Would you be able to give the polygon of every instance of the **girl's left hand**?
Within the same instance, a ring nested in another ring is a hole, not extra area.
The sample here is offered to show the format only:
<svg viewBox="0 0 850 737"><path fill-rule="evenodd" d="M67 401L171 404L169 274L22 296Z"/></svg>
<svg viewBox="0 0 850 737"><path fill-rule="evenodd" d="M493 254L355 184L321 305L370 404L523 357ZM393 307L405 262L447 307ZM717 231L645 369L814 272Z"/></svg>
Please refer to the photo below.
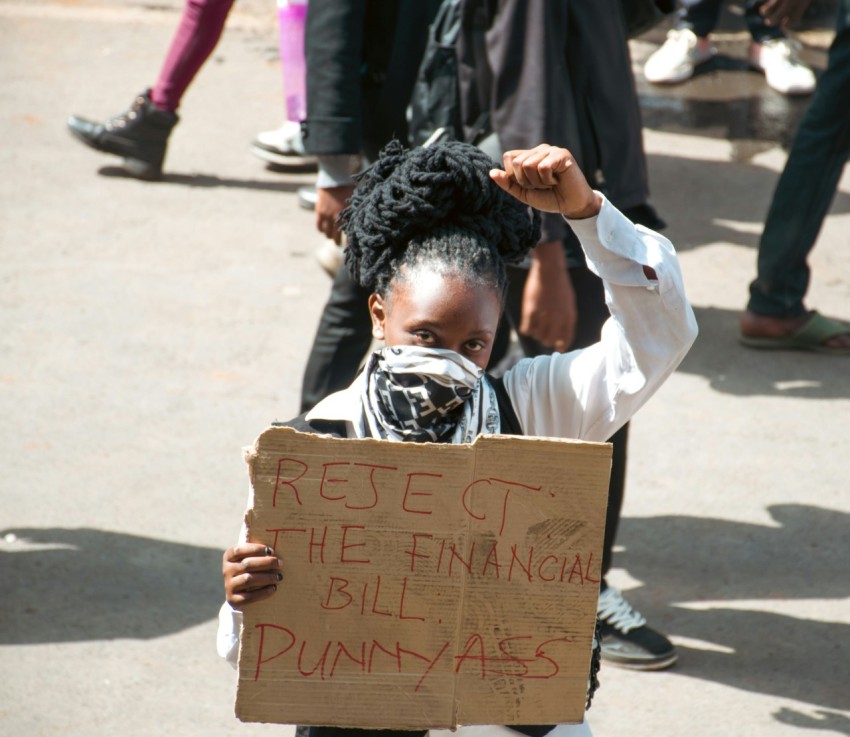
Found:
<svg viewBox="0 0 850 737"><path fill-rule="evenodd" d="M590 187L572 155L567 149L542 144L532 149L507 151L503 156L504 172L494 168L490 173L491 178L503 189L524 203L541 211L560 213L569 218L578 219L594 216L600 211L601 200Z"/></svg>
<svg viewBox="0 0 850 737"><path fill-rule="evenodd" d="M241 609L244 605L260 601L269 597L277 590L277 585L282 579L281 562L270 548L262 544L244 543L226 550L223 557L222 571L227 602L235 609Z"/></svg>

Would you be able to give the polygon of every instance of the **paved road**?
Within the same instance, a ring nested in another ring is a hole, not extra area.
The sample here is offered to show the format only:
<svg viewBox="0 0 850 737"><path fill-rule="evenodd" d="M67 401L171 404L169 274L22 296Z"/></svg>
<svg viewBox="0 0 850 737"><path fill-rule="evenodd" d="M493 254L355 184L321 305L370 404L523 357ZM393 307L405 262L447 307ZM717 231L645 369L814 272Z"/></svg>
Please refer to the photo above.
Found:
<svg viewBox="0 0 850 737"><path fill-rule="evenodd" d="M274 17L267 1L242 0L220 46L184 100L162 184L149 184L122 177L113 162L75 144L63 128L68 114L113 115L153 78L177 19L179 0L148 4L126 0L0 0L0 123L5 143L0 150L0 450L4 472L0 492L0 666L0 734L7 737L284 734L283 728L240 724L233 718L234 674L213 653L220 552L235 536L243 510L245 479L240 450L272 419L294 414L303 360L329 283L312 256L317 244L309 214L298 208L294 191L311 176L271 173L250 155L247 144L257 131L278 125L282 115ZM789 133L805 104L776 96L740 64L746 39L732 27L723 38L725 59L685 88L643 91L654 200L679 248L702 336L680 370L633 423L627 504L614 580L682 648L681 662L670 672L644 675L604 668L603 687L589 716L597 737L658 735L789 737L813 730L850 736L850 575L850 498L846 458L850 420L850 359L746 351L735 343L736 314L744 302L758 236ZM850 177L846 174L815 253L811 305L830 315L850 317ZM814 29L806 55L822 65L825 35ZM663 34L659 29L633 46L638 61Z"/></svg>

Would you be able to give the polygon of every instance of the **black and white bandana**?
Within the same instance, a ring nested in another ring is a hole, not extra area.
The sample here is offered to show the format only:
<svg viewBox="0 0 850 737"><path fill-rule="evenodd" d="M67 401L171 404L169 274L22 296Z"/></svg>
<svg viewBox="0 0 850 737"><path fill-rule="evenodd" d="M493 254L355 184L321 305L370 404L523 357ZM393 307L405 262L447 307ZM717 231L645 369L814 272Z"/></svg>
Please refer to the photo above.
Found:
<svg viewBox="0 0 850 737"><path fill-rule="evenodd" d="M393 346L374 352L367 363L361 396L365 421L364 434L376 438L400 441L470 443L480 434L494 434L500 431L499 411L495 393L481 368L452 350L407 346Z"/></svg>

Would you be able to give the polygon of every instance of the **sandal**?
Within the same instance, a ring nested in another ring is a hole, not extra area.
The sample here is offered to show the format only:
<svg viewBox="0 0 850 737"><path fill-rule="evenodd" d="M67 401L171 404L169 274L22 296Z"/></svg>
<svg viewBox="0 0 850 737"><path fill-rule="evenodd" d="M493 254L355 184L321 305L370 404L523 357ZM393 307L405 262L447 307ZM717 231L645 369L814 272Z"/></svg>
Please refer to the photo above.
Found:
<svg viewBox="0 0 850 737"><path fill-rule="evenodd" d="M837 355L850 355L850 347L833 347L825 345L826 340L843 335L850 335L850 325L825 317L816 311L811 311L809 315L809 319L797 330L785 336L777 337L762 337L739 334L739 340L744 346L760 349L773 349L800 350Z"/></svg>

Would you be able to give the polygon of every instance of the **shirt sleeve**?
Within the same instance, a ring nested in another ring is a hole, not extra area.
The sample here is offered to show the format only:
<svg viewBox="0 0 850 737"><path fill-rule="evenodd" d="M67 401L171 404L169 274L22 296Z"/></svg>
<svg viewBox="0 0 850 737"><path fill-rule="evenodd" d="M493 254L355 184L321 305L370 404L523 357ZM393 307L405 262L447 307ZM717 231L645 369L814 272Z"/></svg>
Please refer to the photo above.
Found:
<svg viewBox="0 0 850 737"><path fill-rule="evenodd" d="M216 646L219 656L226 659L235 669L238 662L240 634L242 623L242 612L231 607L229 603L224 602L219 610L216 640ZM247 542L247 527L243 519L238 539L239 543ZM253 486L249 483L248 499L247 508L253 507L254 493Z"/></svg>
<svg viewBox="0 0 850 737"><path fill-rule="evenodd" d="M351 0L343 3L338 0L313 0L308 4L305 37L307 116L304 122L304 141L307 152L315 154L356 154L362 149L363 121L361 91L361 70L363 53L366 0Z"/></svg>
<svg viewBox="0 0 850 737"><path fill-rule="evenodd" d="M318 174L316 184L317 188L329 188L350 185L354 185L355 181L352 173L356 157L347 154L333 155L326 154L318 156Z"/></svg>
<svg viewBox="0 0 850 737"><path fill-rule="evenodd" d="M242 621L242 613L232 608L226 601L219 610L218 624L216 645L218 654L235 668L238 662L239 644L239 637Z"/></svg>
<svg viewBox="0 0 850 737"><path fill-rule="evenodd" d="M568 221L581 242L590 270L603 280L611 318L604 324L600 341L582 350L521 360L504 375L504 383L526 435L605 441L630 419L681 362L697 336L696 320L686 297L680 267L672 243L661 235L632 223L604 198L597 217ZM651 280L645 276L643 266L651 267L658 278Z"/></svg>

